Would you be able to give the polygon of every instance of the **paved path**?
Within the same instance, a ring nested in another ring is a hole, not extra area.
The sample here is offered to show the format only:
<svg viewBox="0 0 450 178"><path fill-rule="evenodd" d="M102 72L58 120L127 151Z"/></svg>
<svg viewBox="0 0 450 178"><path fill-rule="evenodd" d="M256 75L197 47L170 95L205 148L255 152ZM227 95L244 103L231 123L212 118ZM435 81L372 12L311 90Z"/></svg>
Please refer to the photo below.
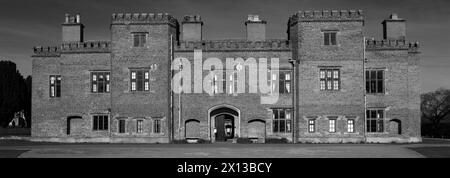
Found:
<svg viewBox="0 0 450 178"><path fill-rule="evenodd" d="M61 157L94 157L98 158L105 157L112 157L116 158L125 157L150 158L154 157L173 158L210 158L219 157L224 158L233 157L256 158L260 157L267 158L381 158L385 157L394 158L420 158L424 156L408 148L409 147L420 147L429 146L450 148L450 143L428 144L69 144L47 143L35 143L23 141L11 141L0 140L0 157L7 157L8 153L14 154L21 158L27 158L42 157L46 158Z"/></svg>

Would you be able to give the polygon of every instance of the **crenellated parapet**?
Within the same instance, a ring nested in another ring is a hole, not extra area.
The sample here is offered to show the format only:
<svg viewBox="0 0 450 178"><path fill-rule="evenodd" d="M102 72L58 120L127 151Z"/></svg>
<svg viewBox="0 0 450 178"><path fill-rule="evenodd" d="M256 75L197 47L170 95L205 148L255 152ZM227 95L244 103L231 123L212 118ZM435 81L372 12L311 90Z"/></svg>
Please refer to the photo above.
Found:
<svg viewBox="0 0 450 178"><path fill-rule="evenodd" d="M376 40L370 39L372 40L366 40L366 50L408 50L408 52L418 52L419 47L419 43L417 42L408 42L404 40Z"/></svg>
<svg viewBox="0 0 450 178"><path fill-rule="evenodd" d="M112 15L112 19L111 24L113 25L128 24L168 24L174 26L178 26L178 21L172 16L167 13L156 13L158 14L150 13L115 13L113 14Z"/></svg>
<svg viewBox="0 0 450 178"><path fill-rule="evenodd" d="M180 52L185 51L192 51L195 49L200 49L204 51L290 51L289 41L285 40L277 39L272 40L258 41L236 40L221 40L187 41L181 41L175 50Z"/></svg>
<svg viewBox="0 0 450 178"><path fill-rule="evenodd" d="M39 46L37 46L33 48L33 53L32 57L59 57L60 55L60 48L55 46L51 47L47 46L48 47Z"/></svg>
<svg viewBox="0 0 450 178"><path fill-rule="evenodd" d="M62 54L79 53L110 53L111 51L111 43L108 41L91 41L87 42L68 42L64 43L59 47L43 47L39 46L33 48L34 53L33 57L58 57Z"/></svg>
<svg viewBox="0 0 450 178"><path fill-rule="evenodd" d="M184 24L187 23L201 23L199 24L203 25L203 23L201 19L201 16L199 15L188 15L184 16L182 23Z"/></svg>
<svg viewBox="0 0 450 178"><path fill-rule="evenodd" d="M61 46L61 53L110 53L111 51L111 43L108 41L89 41L87 42L79 42L63 43Z"/></svg>
<svg viewBox="0 0 450 178"><path fill-rule="evenodd" d="M304 22L325 21L364 21L364 15L362 10L330 10L332 11L326 10L322 10L324 11L299 11L295 14L289 18L289 22L288 23L290 26L295 24L299 22Z"/></svg>

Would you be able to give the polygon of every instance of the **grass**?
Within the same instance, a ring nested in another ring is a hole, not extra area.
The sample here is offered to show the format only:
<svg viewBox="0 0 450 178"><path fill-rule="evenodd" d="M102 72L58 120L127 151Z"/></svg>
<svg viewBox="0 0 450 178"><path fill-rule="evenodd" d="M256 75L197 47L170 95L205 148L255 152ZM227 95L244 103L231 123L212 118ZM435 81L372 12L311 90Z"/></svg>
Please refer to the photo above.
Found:
<svg viewBox="0 0 450 178"><path fill-rule="evenodd" d="M429 158L450 158L450 147L417 147L413 148L408 148L419 153Z"/></svg>

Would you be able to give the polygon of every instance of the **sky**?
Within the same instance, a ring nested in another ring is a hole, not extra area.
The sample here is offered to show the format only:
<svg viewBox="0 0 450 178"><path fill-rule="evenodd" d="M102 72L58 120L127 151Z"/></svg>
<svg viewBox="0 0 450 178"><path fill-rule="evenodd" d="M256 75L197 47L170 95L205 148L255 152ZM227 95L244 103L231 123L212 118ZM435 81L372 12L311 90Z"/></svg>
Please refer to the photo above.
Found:
<svg viewBox="0 0 450 178"><path fill-rule="evenodd" d="M450 88L450 34L450 1L446 0L319 0L0 0L0 60L10 60L16 63L19 70L24 76L31 75L32 47L37 46L58 46L61 39L61 24L64 20L64 13L81 13L81 21L85 26L85 40L110 40L109 26L112 13L157 13L166 12L172 15L180 21L184 15L196 14L201 15L204 23L203 30L203 38L208 40L229 38L234 39L245 38L245 27L244 22L248 14L256 14L268 22L266 28L267 38L286 38L287 19L299 10L341 10L360 9L365 11L365 36L382 40L382 20L388 18L390 14L397 13L400 18L407 19L407 41L419 41L421 54L420 75L422 92L428 92L441 87Z"/></svg>

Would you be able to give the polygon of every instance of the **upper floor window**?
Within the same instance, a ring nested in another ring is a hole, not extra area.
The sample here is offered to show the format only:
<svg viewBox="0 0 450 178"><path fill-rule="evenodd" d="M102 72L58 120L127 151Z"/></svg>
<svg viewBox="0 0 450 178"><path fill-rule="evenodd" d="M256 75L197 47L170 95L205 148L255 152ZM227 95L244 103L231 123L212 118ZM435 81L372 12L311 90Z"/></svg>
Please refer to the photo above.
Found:
<svg viewBox="0 0 450 178"><path fill-rule="evenodd" d="M273 109L273 132L276 133L284 133L291 132L291 122L292 124L291 118L292 114L291 109Z"/></svg>
<svg viewBox="0 0 450 178"><path fill-rule="evenodd" d="M336 38L337 32L333 32L335 31L331 32L327 31L328 32L324 32L324 45L335 45L337 44L336 40L337 42Z"/></svg>
<svg viewBox="0 0 450 178"><path fill-rule="evenodd" d="M273 72L271 76L272 82L272 92L277 91L282 94L285 93L291 93L291 72L289 71L278 71L278 74L274 73Z"/></svg>
<svg viewBox="0 0 450 178"><path fill-rule="evenodd" d="M133 33L133 46L136 47L144 47L145 43L146 43L147 33L139 32L135 33Z"/></svg>
<svg viewBox="0 0 450 178"><path fill-rule="evenodd" d="M383 132L384 130L384 109L368 109L370 110L366 110L366 114L367 122L366 124L367 132Z"/></svg>
<svg viewBox="0 0 450 178"><path fill-rule="evenodd" d="M130 78L131 84L131 91L149 91L149 70L143 69L131 70L131 74Z"/></svg>
<svg viewBox="0 0 450 178"><path fill-rule="evenodd" d="M369 93L383 93L385 92L384 85L384 70L366 70L366 92Z"/></svg>
<svg viewBox="0 0 450 178"><path fill-rule="evenodd" d="M108 130L108 115L94 115L93 118L93 130L96 131Z"/></svg>
<svg viewBox="0 0 450 178"><path fill-rule="evenodd" d="M61 97L61 75L50 75L49 80L49 94L51 98L57 97Z"/></svg>
<svg viewBox="0 0 450 178"><path fill-rule="evenodd" d="M330 91L334 90L336 91L340 89L340 73L339 69L320 69L319 75L320 81L320 90L330 90Z"/></svg>
<svg viewBox="0 0 450 178"><path fill-rule="evenodd" d="M110 91L110 72L92 72L91 75L91 92L96 93L109 93Z"/></svg>

